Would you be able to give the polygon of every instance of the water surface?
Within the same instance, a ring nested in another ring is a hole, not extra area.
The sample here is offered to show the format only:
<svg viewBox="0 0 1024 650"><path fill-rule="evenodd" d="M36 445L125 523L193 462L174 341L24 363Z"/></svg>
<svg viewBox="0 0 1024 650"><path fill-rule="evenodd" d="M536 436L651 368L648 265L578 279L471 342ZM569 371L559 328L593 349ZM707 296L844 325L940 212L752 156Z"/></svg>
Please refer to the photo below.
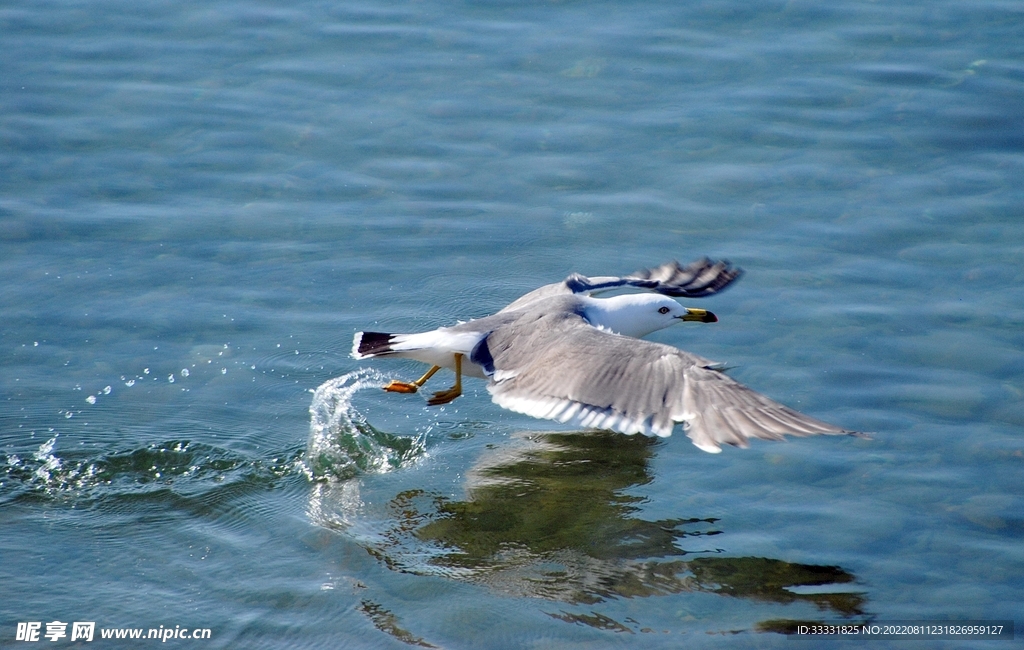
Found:
<svg viewBox="0 0 1024 650"><path fill-rule="evenodd" d="M1013 2L902 2L502 3L12 2L1 8L0 99L0 570L8 596L0 604L0 638L13 644L18 621L95 621L98 627L206 627L212 639L170 644L265 648L362 647L782 647L795 621L1012 619L1024 598L1024 353L1024 156L1024 14ZM577 431L498 409L477 380L449 407L427 408L422 396L385 395L376 385L423 372L413 362L349 358L355 330L416 331L490 314L528 290L574 273L615 274L703 255L729 259L747 271L734 289L696 305L716 311L720 323L673 328L650 337L729 364L731 376L799 410L872 436L803 439L708 455L692 447L681 428L667 441Z"/></svg>

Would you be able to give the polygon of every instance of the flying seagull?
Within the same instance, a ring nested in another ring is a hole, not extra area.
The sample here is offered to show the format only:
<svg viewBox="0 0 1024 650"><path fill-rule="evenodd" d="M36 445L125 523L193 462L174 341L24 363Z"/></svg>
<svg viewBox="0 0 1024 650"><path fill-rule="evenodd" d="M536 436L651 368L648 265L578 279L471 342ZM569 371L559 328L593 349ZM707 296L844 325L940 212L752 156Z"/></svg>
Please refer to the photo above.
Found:
<svg viewBox="0 0 1024 650"><path fill-rule="evenodd" d="M454 386L433 394L428 405L448 404L462 394L462 374L488 379L487 389L498 406L535 417L623 433L668 436L679 421L696 447L717 454L723 443L745 448L751 438L782 440L785 433L798 436L853 433L790 409L734 381L722 372L720 364L668 345L642 340L643 336L682 321L717 322L710 311L682 306L672 298L695 298L713 295L729 286L743 272L726 261L714 262L704 257L685 266L672 262L621 277L587 277L577 274L529 292L491 316L427 332L408 334L356 332L351 353L355 360L388 356L413 359L432 365L424 375L413 382L391 381L383 390L413 394L442 367L455 371ZM594 294L623 289L652 290L597 299Z"/></svg>

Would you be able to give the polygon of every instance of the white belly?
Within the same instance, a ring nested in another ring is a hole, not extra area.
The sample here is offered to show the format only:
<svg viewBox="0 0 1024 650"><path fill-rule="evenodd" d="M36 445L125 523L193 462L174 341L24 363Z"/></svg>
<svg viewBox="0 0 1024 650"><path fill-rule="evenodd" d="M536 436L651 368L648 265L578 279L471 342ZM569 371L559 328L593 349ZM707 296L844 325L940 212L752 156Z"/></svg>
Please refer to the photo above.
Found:
<svg viewBox="0 0 1024 650"><path fill-rule="evenodd" d="M388 355L413 359L424 363L454 370L456 354L462 354L462 372L466 375L481 378L486 378L482 367L469 360L471 352L486 334L482 332L470 333L453 333L443 328L435 331L406 335L402 335L391 344L392 352Z"/></svg>

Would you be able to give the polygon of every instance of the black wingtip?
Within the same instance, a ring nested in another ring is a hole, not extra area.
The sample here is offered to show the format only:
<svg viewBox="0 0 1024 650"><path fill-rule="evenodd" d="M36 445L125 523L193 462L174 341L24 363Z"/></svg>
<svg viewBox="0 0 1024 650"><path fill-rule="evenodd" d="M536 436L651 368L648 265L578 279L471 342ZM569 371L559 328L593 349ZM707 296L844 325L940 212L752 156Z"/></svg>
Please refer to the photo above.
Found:
<svg viewBox="0 0 1024 650"><path fill-rule="evenodd" d="M389 333L371 332L362 332L356 350L359 356L373 356L385 354L392 351L390 344L395 335Z"/></svg>
<svg viewBox="0 0 1024 650"><path fill-rule="evenodd" d="M705 256L685 266L675 261L650 269L645 269L628 276L635 286L641 286L669 296L692 298L705 297L720 292L730 285L743 274L742 269L732 266L728 260L713 261Z"/></svg>

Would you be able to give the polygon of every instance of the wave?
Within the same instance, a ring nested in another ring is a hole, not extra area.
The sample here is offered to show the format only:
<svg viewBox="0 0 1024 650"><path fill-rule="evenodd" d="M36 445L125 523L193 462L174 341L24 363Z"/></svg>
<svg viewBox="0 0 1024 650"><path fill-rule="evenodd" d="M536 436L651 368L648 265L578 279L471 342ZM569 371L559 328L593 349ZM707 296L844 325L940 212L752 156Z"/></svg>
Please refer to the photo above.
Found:
<svg viewBox="0 0 1024 650"><path fill-rule="evenodd" d="M315 481L348 479L357 474L387 472L424 455L426 432L410 437L391 434L373 427L351 404L356 391L379 386L384 377L372 370L364 370L332 379L315 390L311 407L310 437L306 449L299 444L255 456L246 452L182 438L119 447L62 445L62 433L50 428L49 438L36 447L24 447L0 456L0 505L23 500L43 500L67 502L75 505L90 504L106 498L164 493L181 497L209 497L211 492L222 494L265 490L287 476L303 477ZM133 406L108 402L112 390L99 391L85 400L90 407L123 416ZM181 379L192 373L182 370Z"/></svg>
<svg viewBox="0 0 1024 650"><path fill-rule="evenodd" d="M23 499L37 498L88 502L105 497L126 494L135 495L165 491L188 497L230 484L241 483L266 485L296 472L301 456L301 450L291 450L271 458L254 458L211 445L184 440L171 440L132 449L100 453L85 451L57 452L59 434L55 434L30 455L9 454L0 461L0 474L3 478L0 503Z"/></svg>

